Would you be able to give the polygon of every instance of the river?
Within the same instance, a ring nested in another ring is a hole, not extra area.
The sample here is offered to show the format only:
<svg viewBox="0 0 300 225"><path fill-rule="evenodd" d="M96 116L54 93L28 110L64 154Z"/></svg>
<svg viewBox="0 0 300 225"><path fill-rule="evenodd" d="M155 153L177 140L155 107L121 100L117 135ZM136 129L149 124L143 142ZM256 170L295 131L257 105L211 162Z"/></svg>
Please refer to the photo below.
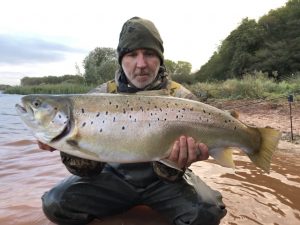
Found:
<svg viewBox="0 0 300 225"><path fill-rule="evenodd" d="M207 183L213 188L219 190L223 195L229 213L222 221L221 225L296 225L300 223L300 145L298 149L279 149L273 158L271 173L267 174L263 173L252 164L247 157L239 153L235 153L234 158L237 166L236 171L216 165L212 159L205 162L194 163L191 168ZM50 152L39 150L34 137L25 127L15 112L14 105L20 101L21 96L0 94L0 209L0 224L11 225L52 225L42 213L40 196L46 191L69 174L61 163L58 151Z"/></svg>

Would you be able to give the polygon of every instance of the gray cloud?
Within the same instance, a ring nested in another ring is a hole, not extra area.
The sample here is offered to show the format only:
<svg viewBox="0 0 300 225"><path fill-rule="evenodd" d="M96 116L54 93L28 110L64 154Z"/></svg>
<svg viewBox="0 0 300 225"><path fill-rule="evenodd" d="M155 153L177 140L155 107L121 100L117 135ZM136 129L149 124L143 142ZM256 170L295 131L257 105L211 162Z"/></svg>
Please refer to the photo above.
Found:
<svg viewBox="0 0 300 225"><path fill-rule="evenodd" d="M81 53L88 52L81 49L75 48L59 43L54 42L39 38L32 38L26 37L16 36L5 34L0 34L0 64L18 64L29 63L52 62L56 62L64 60L66 53Z"/></svg>

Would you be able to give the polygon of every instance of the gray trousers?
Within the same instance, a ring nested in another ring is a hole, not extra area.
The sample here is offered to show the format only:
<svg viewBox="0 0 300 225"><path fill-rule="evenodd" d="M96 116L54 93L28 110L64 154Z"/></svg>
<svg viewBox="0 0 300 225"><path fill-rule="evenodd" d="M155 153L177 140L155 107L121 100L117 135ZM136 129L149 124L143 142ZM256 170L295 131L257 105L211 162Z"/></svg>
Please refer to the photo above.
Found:
<svg viewBox="0 0 300 225"><path fill-rule="evenodd" d="M172 223L178 225L217 225L226 214L225 206L222 201L222 197L220 193L211 189L191 171L187 170L182 180L173 183L157 179L150 184L143 188L134 186L110 171L103 171L100 175L91 178L72 176L65 180L43 195L42 199L44 212L48 219L57 224L64 225L76 225L87 224L95 218L102 218L124 212L137 205L146 205L160 213L168 219Z"/></svg>

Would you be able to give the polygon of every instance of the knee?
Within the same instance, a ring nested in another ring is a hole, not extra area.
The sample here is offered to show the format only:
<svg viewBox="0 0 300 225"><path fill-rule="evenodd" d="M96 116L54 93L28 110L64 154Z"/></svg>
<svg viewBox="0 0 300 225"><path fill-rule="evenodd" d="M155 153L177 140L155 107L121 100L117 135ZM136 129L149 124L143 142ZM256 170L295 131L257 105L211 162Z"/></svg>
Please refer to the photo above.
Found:
<svg viewBox="0 0 300 225"><path fill-rule="evenodd" d="M186 224L193 225L219 225L221 220L227 213L227 211L224 204L218 205L213 205L205 203L201 203L203 204L197 204L199 205L193 207L193 209L182 215L183 216L178 217L175 223L177 225L188 225Z"/></svg>
<svg viewBox="0 0 300 225"><path fill-rule="evenodd" d="M205 204L198 206L197 213L195 220L190 224L197 225L219 225L221 220L227 213L227 211L225 206L222 202L222 204L212 205Z"/></svg>
<svg viewBox="0 0 300 225"><path fill-rule="evenodd" d="M60 202L55 193L54 193L50 191L48 192L46 192L42 197L42 207L43 211L46 216L50 221L55 223L58 224L62 215L61 211Z"/></svg>
<svg viewBox="0 0 300 225"><path fill-rule="evenodd" d="M75 212L75 211L70 209L63 204L64 200L62 196L61 192L58 192L52 189L51 191L45 193L42 197L42 208L45 215L50 221L56 224L63 225L83 225L88 223L92 221L93 219L92 217L84 213Z"/></svg>

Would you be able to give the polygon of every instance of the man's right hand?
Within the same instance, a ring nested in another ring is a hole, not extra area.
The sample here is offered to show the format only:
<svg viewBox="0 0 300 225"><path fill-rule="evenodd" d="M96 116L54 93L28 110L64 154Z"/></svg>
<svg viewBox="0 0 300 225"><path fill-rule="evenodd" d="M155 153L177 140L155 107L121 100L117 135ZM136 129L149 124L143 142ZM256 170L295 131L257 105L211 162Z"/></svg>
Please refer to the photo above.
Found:
<svg viewBox="0 0 300 225"><path fill-rule="evenodd" d="M40 149L50 151L51 152L56 150L56 149L50 146L39 141L37 141L38 145Z"/></svg>

